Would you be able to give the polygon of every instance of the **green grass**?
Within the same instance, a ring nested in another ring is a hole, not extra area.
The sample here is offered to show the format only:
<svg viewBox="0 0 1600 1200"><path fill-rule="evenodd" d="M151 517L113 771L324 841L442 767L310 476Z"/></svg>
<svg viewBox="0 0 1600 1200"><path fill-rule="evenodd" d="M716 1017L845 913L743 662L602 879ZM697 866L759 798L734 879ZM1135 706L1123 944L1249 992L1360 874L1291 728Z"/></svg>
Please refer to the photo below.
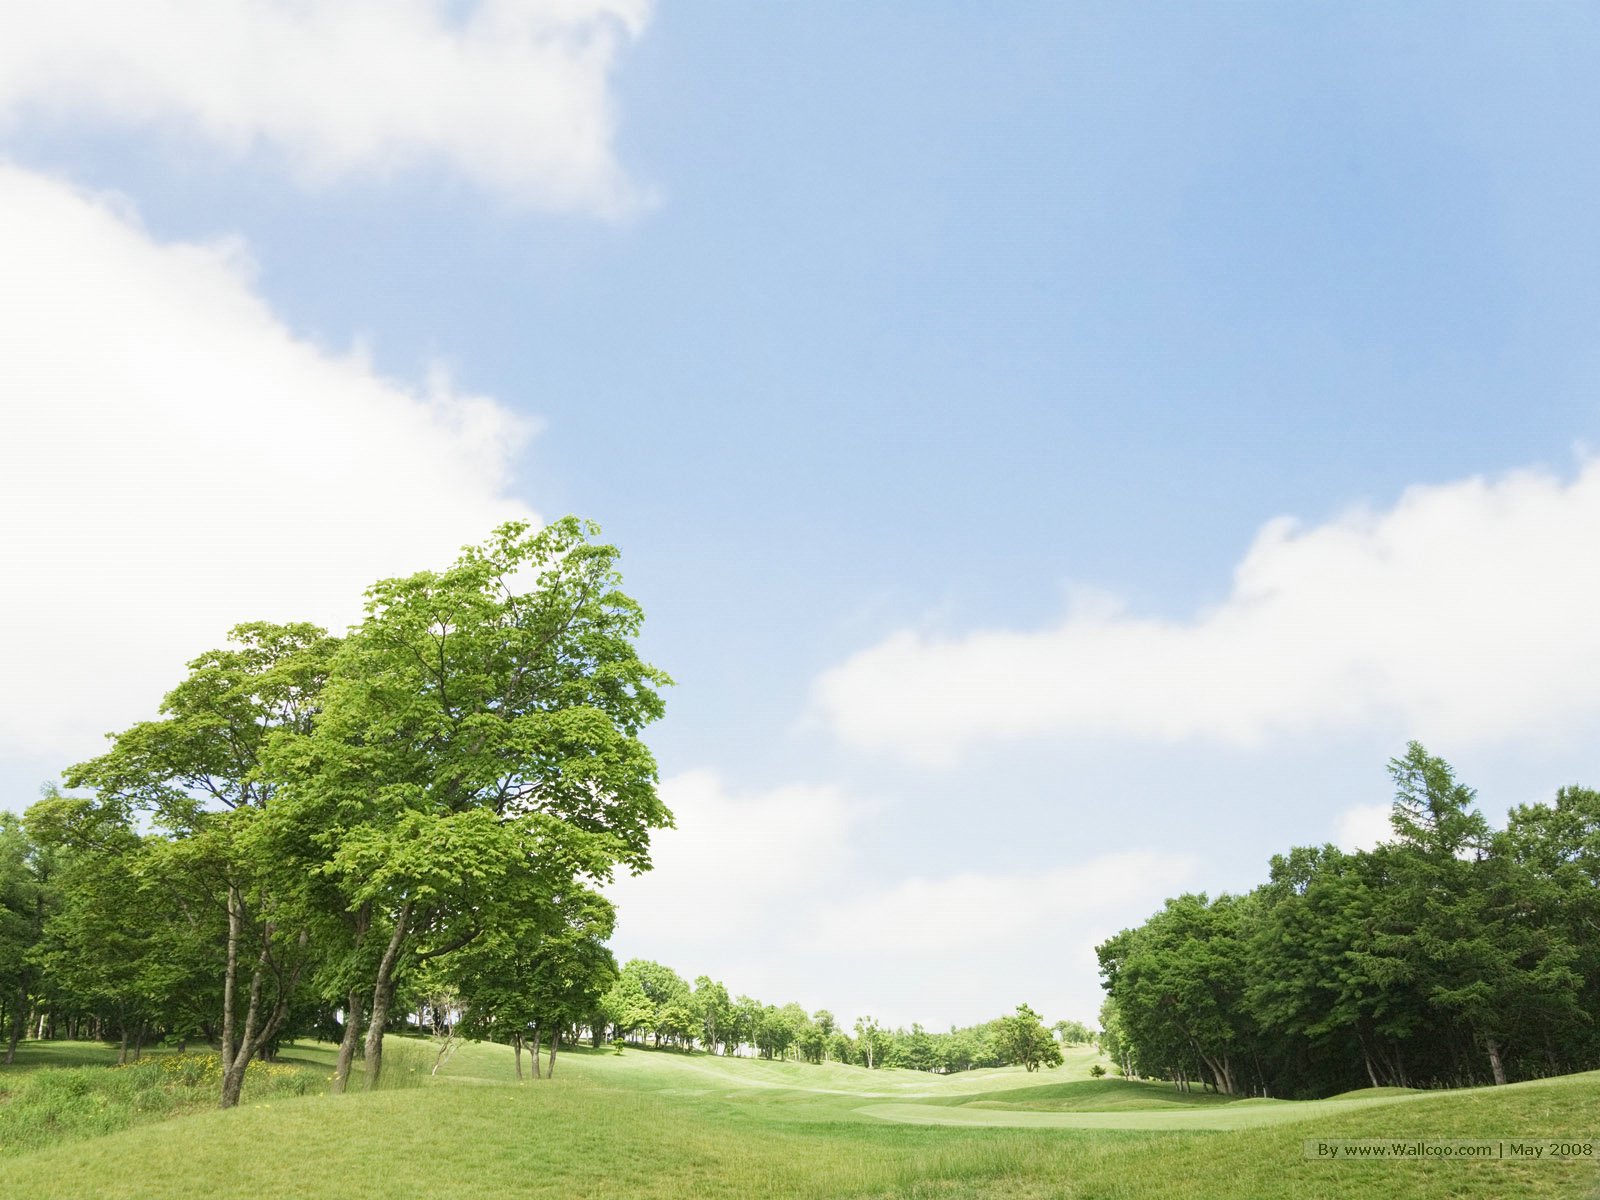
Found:
<svg viewBox="0 0 1600 1200"><path fill-rule="evenodd" d="M0 1158L88 1138L216 1107L220 1086L220 1064L215 1052L153 1052L126 1066L115 1066L116 1050L94 1043L33 1043L19 1049L18 1062L0 1070ZM322 1063L292 1056L282 1063L252 1063L247 1072L247 1094L254 1102L305 1095L323 1087L327 1072Z"/></svg>
<svg viewBox="0 0 1600 1200"><path fill-rule="evenodd" d="M15 1073L47 1067L114 1066L118 1056L118 1047L114 1044L95 1042L67 1041L21 1041L18 1046L15 1063L0 1068L0 1080ZM158 1054L162 1052L146 1050L144 1054Z"/></svg>
<svg viewBox="0 0 1600 1200"><path fill-rule="evenodd" d="M64 1197L302 1197L319 1200L370 1195L476 1200L505 1197L820 1198L1074 1197L1083 1200L1148 1200L1186 1197L1446 1200L1593 1196L1595 1167L1574 1163L1319 1162L1302 1157L1307 1138L1600 1135L1600 1073L1477 1091L1357 1096L1308 1104L1175 1095L1171 1088L1112 1079L1090 1081L1081 1056L1054 1072L988 1071L950 1077L649 1052L562 1051L555 1080L513 1084L510 1051L488 1045L463 1046L436 1080L428 1044L395 1040L385 1052L390 1066L403 1065L405 1086L373 1095L257 1097L236 1112L207 1112L0 1158L0 1196L24 1200ZM1020 1128L991 1125L1021 1117L1068 1119L1094 1115L1103 1128ZM882 1119L873 1109L906 1109L912 1118L982 1122L947 1126ZM1170 1128L1174 1119L1224 1117L1234 1124L1224 1130ZM328 1048L292 1048L309 1072L326 1066Z"/></svg>
<svg viewBox="0 0 1600 1200"><path fill-rule="evenodd" d="M1060 1111L1186 1110L1199 1107L1209 1108L1243 1102L1236 1098L1205 1091L1180 1092L1169 1084L1117 1079L1105 1079L1042 1084L1028 1087L1014 1087L974 1096L966 1095L934 1098L927 1103L975 1108L1007 1110Z"/></svg>

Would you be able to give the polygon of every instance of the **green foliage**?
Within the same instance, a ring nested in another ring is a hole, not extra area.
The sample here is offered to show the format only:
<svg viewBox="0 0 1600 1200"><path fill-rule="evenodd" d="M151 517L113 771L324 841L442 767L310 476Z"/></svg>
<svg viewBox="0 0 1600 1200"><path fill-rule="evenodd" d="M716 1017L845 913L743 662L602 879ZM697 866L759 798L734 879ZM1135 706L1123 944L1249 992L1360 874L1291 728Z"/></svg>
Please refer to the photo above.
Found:
<svg viewBox="0 0 1600 1200"><path fill-rule="evenodd" d="M567 517L537 531L522 522L503 525L484 545L467 548L451 568L381 581L369 589L365 617L332 661L317 722L307 734L274 742L269 774L292 787L286 821L318 848L339 909L349 914L342 957L359 967L371 996L371 1021L379 1027L396 988L415 965L488 939L493 949L463 962L482 1012L508 1009L507 984L546 937L555 898L611 877L614 869L648 870L649 834L672 820L656 794L656 766L638 734L663 711L658 690L671 681L633 650L643 613L620 589L615 548L596 543L594 525ZM545 1000L563 990L561 1021L594 998L546 979ZM368 1031L369 1078L381 1063L381 1040Z"/></svg>
<svg viewBox="0 0 1600 1200"><path fill-rule="evenodd" d="M1028 1072L1035 1072L1043 1066L1054 1067L1063 1063L1062 1052L1036 1012L1024 1004L1017 1007L1015 1014L1001 1019L997 1039L997 1047L1002 1058L1007 1064L1023 1066Z"/></svg>
<svg viewBox="0 0 1600 1200"><path fill-rule="evenodd" d="M1093 1031L1081 1022L1073 1020L1058 1020L1051 1028L1062 1045L1084 1045L1092 1043L1095 1039Z"/></svg>
<svg viewBox="0 0 1600 1200"><path fill-rule="evenodd" d="M691 999L691 1012L697 1024L696 1037L707 1050L720 1050L727 1054L732 1042L736 1024L734 1005L725 986L703 975L696 978Z"/></svg>
<svg viewBox="0 0 1600 1200"><path fill-rule="evenodd" d="M1494 834L1448 765L1413 742L1389 767L1394 782L1393 839L1371 851L1348 854L1333 847L1298 847L1272 860L1269 881L1245 897L1178 896L1136 930L1125 930L1097 949L1112 1005L1102 1015L1102 1047L1127 1070L1169 1078L1180 1085L1209 1084L1231 1093L1325 1095L1365 1086L1467 1085L1543 1076L1600 1062L1600 957L1593 949L1600 865L1600 796L1581 788L1562 789L1553 805L1526 806L1513 812L1505 830Z"/></svg>

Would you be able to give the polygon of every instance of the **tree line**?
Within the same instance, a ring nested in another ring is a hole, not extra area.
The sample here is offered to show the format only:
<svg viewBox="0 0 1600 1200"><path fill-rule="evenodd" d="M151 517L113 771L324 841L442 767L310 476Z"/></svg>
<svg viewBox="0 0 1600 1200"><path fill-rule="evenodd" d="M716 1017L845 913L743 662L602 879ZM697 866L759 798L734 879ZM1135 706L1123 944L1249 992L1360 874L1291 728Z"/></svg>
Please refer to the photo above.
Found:
<svg viewBox="0 0 1600 1200"><path fill-rule="evenodd" d="M1368 1086L1430 1087L1493 1084L1591 1069L1600 1057L1600 791L1565 786L1552 801L1516 807L1501 830L1492 829L1448 764L1414 742L1388 766L1395 786L1390 839L1371 850L1345 852L1332 845L1296 848L1272 858L1268 881L1244 895L1186 894L1170 900L1139 927L1122 931L1097 948L1107 999L1101 1015L1102 1047L1129 1073L1233 1093L1310 1098Z"/></svg>
<svg viewBox="0 0 1600 1200"><path fill-rule="evenodd" d="M871 1016L857 1018L849 1030L826 1008L809 1014L798 1002L775 1006L744 995L732 996L724 984L701 974L692 985L670 968L654 961L635 959L625 965L614 983L599 999L596 1043L605 1029L619 1039L728 1055L748 1053L767 1059L787 1059L818 1064L832 1062L875 1068L901 1068L945 1073L1020 1064L1030 1071L1062 1064L1059 1042L1091 1042L1093 1035L1082 1023L1064 1020L1047 1030L1038 1014L1024 1004L1013 1013L975 1026L932 1033L919 1024L887 1029Z"/></svg>
<svg viewBox="0 0 1600 1200"><path fill-rule="evenodd" d="M291 1035L315 1031L340 1042L334 1086L342 1091L359 1059L368 1087L381 1078L383 1033L428 996L447 995L484 1032L562 1028L588 1015L617 972L607 946L615 913L597 889L618 870L648 870L650 832L671 823L641 731L661 715L665 675L635 653L643 612L621 589L616 548L596 542L597 527L569 516L542 529L510 522L447 569L382 580L367 591L363 620L341 638L308 623L238 625L224 647L196 658L156 717L113 736L108 751L63 773L69 792L51 791L20 817L0 817L0 1020L7 1063L24 1035L117 1038L127 1056L152 1037L205 1039L219 1049L222 1107L238 1104L248 1064Z"/></svg>

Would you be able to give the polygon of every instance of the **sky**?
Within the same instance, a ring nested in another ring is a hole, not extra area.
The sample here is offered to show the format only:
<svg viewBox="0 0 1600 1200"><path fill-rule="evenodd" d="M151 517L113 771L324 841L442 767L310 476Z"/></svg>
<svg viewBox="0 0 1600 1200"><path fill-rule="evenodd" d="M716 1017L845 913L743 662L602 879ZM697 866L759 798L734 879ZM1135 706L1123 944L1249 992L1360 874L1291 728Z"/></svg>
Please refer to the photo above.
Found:
<svg viewBox="0 0 1600 1200"><path fill-rule="evenodd" d="M143 0L0 1L0 612L8 636L0 708L0 805L18 810L111 732L150 715L189 659L248 618L350 624L371 581L445 563L501 520L577 514L600 521L646 614L643 652L678 681L649 738L678 827L656 837L654 872L616 884L618 957L646 956L768 1001L941 1029L1029 1004L1049 1017L1092 1021L1101 1002L1092 947L1181 891L1247 890L1293 844L1370 845L1385 829L1389 760L1415 738L1453 764L1493 822L1571 782L1597 783L1591 732L1600 716L1600 223L1600 10L1586 3L831 3L752 5L710 0Z"/></svg>

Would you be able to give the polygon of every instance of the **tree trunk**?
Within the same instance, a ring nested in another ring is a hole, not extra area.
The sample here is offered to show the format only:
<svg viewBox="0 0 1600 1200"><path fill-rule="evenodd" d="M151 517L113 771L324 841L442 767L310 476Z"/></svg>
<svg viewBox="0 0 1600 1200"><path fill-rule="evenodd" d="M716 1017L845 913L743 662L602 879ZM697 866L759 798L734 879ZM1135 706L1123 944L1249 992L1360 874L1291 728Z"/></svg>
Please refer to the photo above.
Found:
<svg viewBox="0 0 1600 1200"><path fill-rule="evenodd" d="M531 1042L531 1054L534 1078L542 1079L540 1058L542 1041L541 1025L536 1023L533 1027L533 1032Z"/></svg>
<svg viewBox="0 0 1600 1200"><path fill-rule="evenodd" d="M1506 1077L1500 1053L1500 1047L1496 1039L1487 1036L1485 1043L1493 1075L1495 1085L1501 1086L1506 1084Z"/></svg>
<svg viewBox="0 0 1600 1200"><path fill-rule="evenodd" d="M343 1093L346 1089L352 1064L359 1041L362 1015L362 998L359 989L352 987L347 994L345 1023L338 1054L332 1090L335 1094Z"/></svg>
<svg viewBox="0 0 1600 1200"><path fill-rule="evenodd" d="M223 1020L220 1055L223 1071L225 1076L234 1058L235 1003L238 947L241 933L242 917L237 887L230 884L227 894L228 928L223 1005ZM229 1106L224 1102L223 1107Z"/></svg>
<svg viewBox="0 0 1600 1200"><path fill-rule="evenodd" d="M547 1077L553 1079L557 1052L561 1036L561 1027L559 1023L553 1029Z"/></svg>
<svg viewBox="0 0 1600 1200"><path fill-rule="evenodd" d="M244 1029L230 1059L225 1060L221 1088L220 1107L224 1109L238 1106L246 1070L255 1049L255 1042L260 1012L260 1002L270 935L269 925L256 970L253 974Z"/></svg>
<svg viewBox="0 0 1600 1200"><path fill-rule="evenodd" d="M371 1011L365 1046L366 1072L365 1086L369 1090L375 1088L381 1076L383 1037L393 991L393 971L407 935L412 906L408 901L397 914L395 926L380 963L374 986Z"/></svg>
<svg viewBox="0 0 1600 1200"><path fill-rule="evenodd" d="M262 946L252 976L245 1024L230 1062L225 1064L222 1081L220 1108L231 1108L239 1103L248 1064L264 1046L269 1044L283 1023L304 962L303 955L286 979L273 960L271 950L275 929L270 922L264 926ZM271 1013L262 1019L262 993L269 969L277 976L275 1001ZM298 948L303 951L308 939L308 933L303 929L298 936Z"/></svg>
<svg viewBox="0 0 1600 1200"><path fill-rule="evenodd" d="M117 1063L118 1066L123 1066L127 1064L127 1056L129 1039L125 1021L120 1024L120 1036L119 1051Z"/></svg>
<svg viewBox="0 0 1600 1200"><path fill-rule="evenodd" d="M26 1006L26 980L18 984L14 1009L10 1015L10 1024L7 1047L4 1057L4 1064L9 1066L14 1063L17 1049L23 1032L27 1017Z"/></svg>
<svg viewBox="0 0 1600 1200"><path fill-rule="evenodd" d="M516 1078L519 1083L524 1082L524 1075L522 1063L523 1047L523 1041L520 1033L512 1034L512 1047L514 1051L515 1071Z"/></svg>

